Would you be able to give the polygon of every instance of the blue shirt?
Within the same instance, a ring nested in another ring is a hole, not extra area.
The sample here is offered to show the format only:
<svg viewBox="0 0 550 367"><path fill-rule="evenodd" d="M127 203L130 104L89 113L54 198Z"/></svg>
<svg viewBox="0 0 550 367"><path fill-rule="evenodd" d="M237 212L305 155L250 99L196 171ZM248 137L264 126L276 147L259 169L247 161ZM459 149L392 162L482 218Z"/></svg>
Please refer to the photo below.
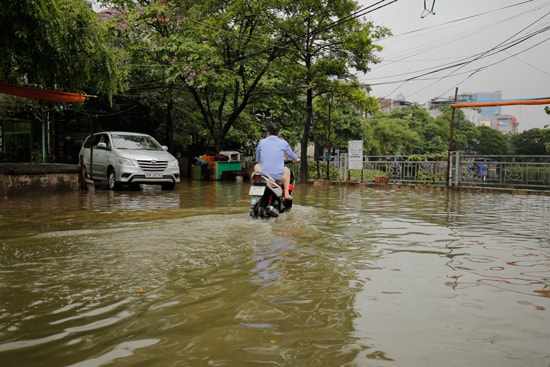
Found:
<svg viewBox="0 0 550 367"><path fill-rule="evenodd" d="M269 136L261 140L258 145L256 151L256 161L260 163L261 171L266 173L275 179L279 180L282 176L284 171L285 153L289 159L295 161L299 159L290 147L288 143L284 140L275 135L269 135Z"/></svg>

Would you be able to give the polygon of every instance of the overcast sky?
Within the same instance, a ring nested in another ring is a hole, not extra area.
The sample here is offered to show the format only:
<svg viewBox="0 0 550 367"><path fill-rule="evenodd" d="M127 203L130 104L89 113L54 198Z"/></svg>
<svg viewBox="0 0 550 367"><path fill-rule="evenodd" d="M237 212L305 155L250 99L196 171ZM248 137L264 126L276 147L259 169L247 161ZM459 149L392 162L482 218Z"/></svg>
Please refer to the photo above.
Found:
<svg viewBox="0 0 550 367"><path fill-rule="evenodd" d="M423 104L433 98L453 97L457 86L459 93L501 91L503 99L550 97L550 0L382 0L378 6L388 4L384 8L370 12L366 17L378 25L386 26L392 30L393 36L378 42L385 48L378 54L382 59L381 63L372 67L372 71L359 79L372 85L372 96L394 98L401 93L407 100ZM542 128L550 123L550 116L546 115L543 106L519 106L503 107L502 114L511 114L518 118L520 131L536 128ZM364 7L375 4L380 0L357 0ZM424 3L429 10L433 7L434 16L424 9ZM460 63L464 65L451 67Z"/></svg>

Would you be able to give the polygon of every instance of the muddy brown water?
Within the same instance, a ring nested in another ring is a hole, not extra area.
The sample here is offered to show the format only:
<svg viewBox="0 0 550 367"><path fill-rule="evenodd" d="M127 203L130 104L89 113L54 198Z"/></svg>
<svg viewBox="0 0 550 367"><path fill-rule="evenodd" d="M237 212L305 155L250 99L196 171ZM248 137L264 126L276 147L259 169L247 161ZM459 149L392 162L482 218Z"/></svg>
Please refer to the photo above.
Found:
<svg viewBox="0 0 550 367"><path fill-rule="evenodd" d="M247 184L228 182L181 182L174 191L162 191L153 185L141 191L96 191L0 199L0 361L2 366L414 366L550 366L550 197L479 193L405 191L364 186L297 186L294 210L274 220L253 220L248 216Z"/></svg>

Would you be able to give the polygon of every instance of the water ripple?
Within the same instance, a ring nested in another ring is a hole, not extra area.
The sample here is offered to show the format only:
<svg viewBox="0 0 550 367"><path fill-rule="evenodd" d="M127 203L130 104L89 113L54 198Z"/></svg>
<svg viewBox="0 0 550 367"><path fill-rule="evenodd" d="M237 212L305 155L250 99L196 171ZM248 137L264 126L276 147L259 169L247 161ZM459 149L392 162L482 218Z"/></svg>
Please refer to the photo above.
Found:
<svg viewBox="0 0 550 367"><path fill-rule="evenodd" d="M0 356L3 366L36 366L65 365L91 367L111 364L119 366L214 365L313 365L352 366L391 362L393 366L461 365L547 365L548 322L545 316L550 308L550 198L525 196L406 191L356 186L301 187L293 194L296 202L291 212L273 220L255 221L248 216L247 187L234 184L190 183L175 191L109 192L37 200L34 209L29 201L2 203L0 254Z"/></svg>

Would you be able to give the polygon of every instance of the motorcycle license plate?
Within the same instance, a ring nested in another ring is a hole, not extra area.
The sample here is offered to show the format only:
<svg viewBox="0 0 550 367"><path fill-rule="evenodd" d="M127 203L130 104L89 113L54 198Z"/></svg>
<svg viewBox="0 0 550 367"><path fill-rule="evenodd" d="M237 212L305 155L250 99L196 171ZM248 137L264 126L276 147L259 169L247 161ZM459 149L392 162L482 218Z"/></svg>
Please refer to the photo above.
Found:
<svg viewBox="0 0 550 367"><path fill-rule="evenodd" d="M265 186L251 186L249 191L249 195L252 196L262 196L265 190Z"/></svg>

